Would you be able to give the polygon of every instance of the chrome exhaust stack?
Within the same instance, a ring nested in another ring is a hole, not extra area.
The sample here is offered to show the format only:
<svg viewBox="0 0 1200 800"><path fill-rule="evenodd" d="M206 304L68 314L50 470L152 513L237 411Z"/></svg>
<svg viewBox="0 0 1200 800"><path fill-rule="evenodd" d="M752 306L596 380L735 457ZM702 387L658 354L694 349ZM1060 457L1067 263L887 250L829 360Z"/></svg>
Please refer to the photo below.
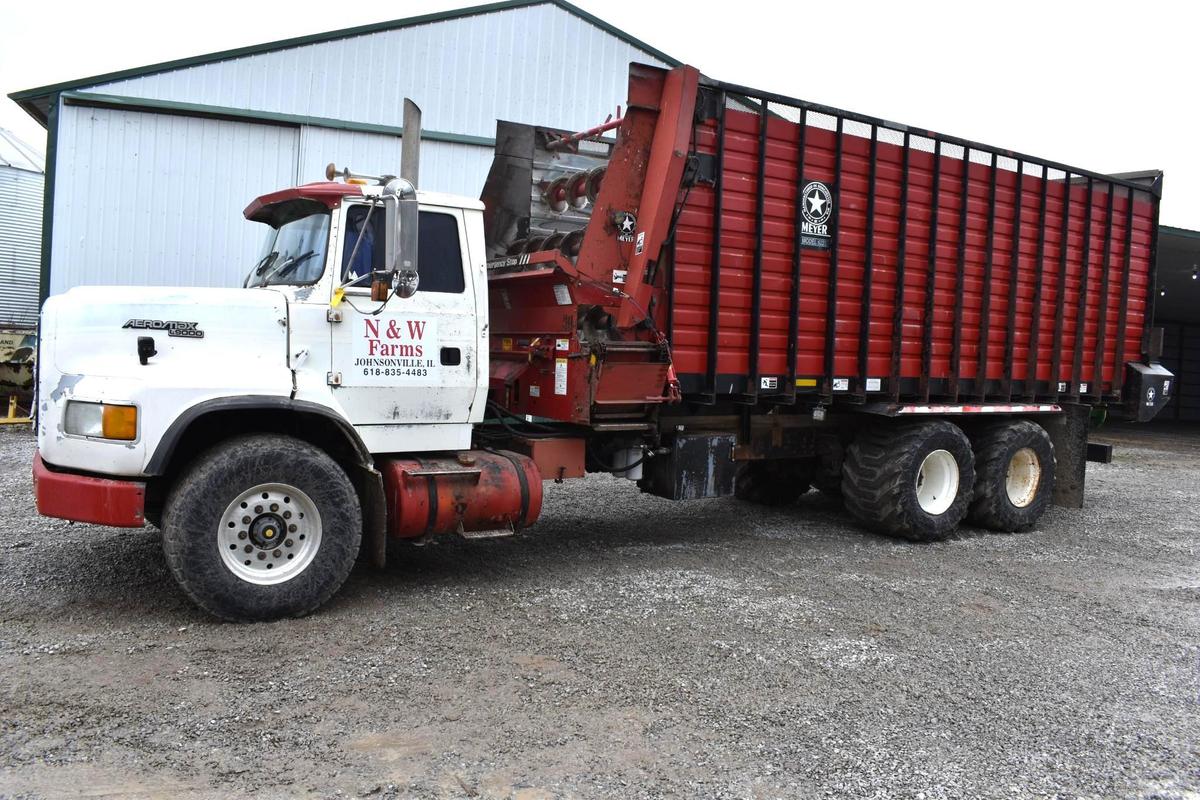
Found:
<svg viewBox="0 0 1200 800"><path fill-rule="evenodd" d="M407 181L415 188L419 186L418 182L420 150L421 118L422 113L420 107L409 98L404 98L401 170L400 177Z"/></svg>

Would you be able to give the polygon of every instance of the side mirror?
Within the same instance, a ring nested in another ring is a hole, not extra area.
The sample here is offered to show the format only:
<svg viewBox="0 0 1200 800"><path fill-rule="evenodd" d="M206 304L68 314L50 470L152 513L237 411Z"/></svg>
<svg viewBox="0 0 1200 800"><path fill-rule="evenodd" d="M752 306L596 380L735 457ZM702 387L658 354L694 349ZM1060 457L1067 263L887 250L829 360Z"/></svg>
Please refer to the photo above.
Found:
<svg viewBox="0 0 1200 800"><path fill-rule="evenodd" d="M419 280L418 258L419 250L419 205L414 192L411 196L401 195L398 205L398 247L396 251L396 262L394 267L397 273L396 292L403 298L412 297L417 291Z"/></svg>
<svg viewBox="0 0 1200 800"><path fill-rule="evenodd" d="M406 299L416 294L419 282L418 260L419 242L419 205L413 185L404 179L391 179L384 187L383 197L388 214L386 232L388 262L384 270L372 274L372 300L385 301L391 291Z"/></svg>
<svg viewBox="0 0 1200 800"><path fill-rule="evenodd" d="M414 270L399 270L396 274L395 290L397 295L405 299L410 298L415 294L418 289L419 281L419 273Z"/></svg>
<svg viewBox="0 0 1200 800"><path fill-rule="evenodd" d="M383 204L385 216L385 262L381 267L373 269L371 275L371 299L375 302L386 302L392 292L395 276L396 267L398 206L399 200L394 191L387 191L393 187L388 184L383 195Z"/></svg>

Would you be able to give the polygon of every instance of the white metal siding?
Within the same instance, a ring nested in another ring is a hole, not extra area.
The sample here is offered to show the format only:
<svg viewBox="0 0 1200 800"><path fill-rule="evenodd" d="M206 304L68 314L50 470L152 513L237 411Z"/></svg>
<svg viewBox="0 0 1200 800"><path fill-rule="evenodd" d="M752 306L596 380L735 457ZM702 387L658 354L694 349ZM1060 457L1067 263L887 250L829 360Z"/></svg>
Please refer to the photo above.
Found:
<svg viewBox="0 0 1200 800"><path fill-rule="evenodd" d="M420 182L425 189L463 195L478 199L493 160L493 148L441 142L422 142Z"/></svg>
<svg viewBox="0 0 1200 800"><path fill-rule="evenodd" d="M241 211L254 196L301 182L322 180L328 161L366 173L399 171L399 137L327 129L213 120L164 114L64 106L60 108L50 292L82 284L237 286L256 253L262 230L242 218ZM87 92L401 127L404 96L411 96L423 107L426 130L491 138L498 118L580 129L592 126L625 102L629 61L662 64L655 57L557 6L548 4L510 9L253 55L94 86ZM426 140L422 147L421 187L478 198L491 161L491 147Z"/></svg>
<svg viewBox="0 0 1200 800"><path fill-rule="evenodd" d="M401 138L397 136L356 132L309 126L304 126L301 133L299 182L304 183L324 180L326 164L334 162L339 169L348 166L362 175L400 174ZM421 148L420 184L423 189L478 198L493 158L493 148L476 145L440 142L425 140Z"/></svg>
<svg viewBox="0 0 1200 800"><path fill-rule="evenodd" d="M36 327L38 307L44 178L41 173L0 166L0 325L28 328Z"/></svg>
<svg viewBox="0 0 1200 800"><path fill-rule="evenodd" d="M241 212L254 196L295 184L299 145L297 128L63 105L60 112L51 271L51 294L84 284L238 286L251 265L262 239L262 226L245 221Z"/></svg>
<svg viewBox="0 0 1200 800"><path fill-rule="evenodd" d="M555 5L538 5L443 21L254 55L90 87L91 92L400 126L404 96L410 96L423 108L425 129L487 137L494 136L497 118L583 130L600 122L626 100L629 61L663 65L654 57Z"/></svg>

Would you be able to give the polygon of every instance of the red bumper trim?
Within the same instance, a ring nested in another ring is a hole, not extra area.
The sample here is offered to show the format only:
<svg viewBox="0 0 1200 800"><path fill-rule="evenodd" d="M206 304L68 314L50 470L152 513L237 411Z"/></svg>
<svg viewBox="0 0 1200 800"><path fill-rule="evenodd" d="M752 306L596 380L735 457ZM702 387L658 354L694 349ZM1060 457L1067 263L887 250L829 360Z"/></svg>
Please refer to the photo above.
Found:
<svg viewBox="0 0 1200 800"><path fill-rule="evenodd" d="M54 471L47 467L37 452L33 464L33 477L38 512L44 516L117 527L139 528L144 526L145 483L131 480L118 480Z"/></svg>

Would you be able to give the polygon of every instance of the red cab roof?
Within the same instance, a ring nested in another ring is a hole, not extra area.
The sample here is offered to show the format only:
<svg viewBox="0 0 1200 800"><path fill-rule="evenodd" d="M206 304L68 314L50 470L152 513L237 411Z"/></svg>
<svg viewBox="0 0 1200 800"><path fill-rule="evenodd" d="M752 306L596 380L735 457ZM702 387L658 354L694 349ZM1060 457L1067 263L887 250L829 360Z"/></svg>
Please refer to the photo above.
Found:
<svg viewBox="0 0 1200 800"><path fill-rule="evenodd" d="M359 185L336 182L317 182L281 190L258 197L248 205L244 211L244 216L249 220L270 223L275 219L274 209L280 205L299 200L313 201L324 205L331 209L339 205L344 196L362 196L363 192Z"/></svg>

